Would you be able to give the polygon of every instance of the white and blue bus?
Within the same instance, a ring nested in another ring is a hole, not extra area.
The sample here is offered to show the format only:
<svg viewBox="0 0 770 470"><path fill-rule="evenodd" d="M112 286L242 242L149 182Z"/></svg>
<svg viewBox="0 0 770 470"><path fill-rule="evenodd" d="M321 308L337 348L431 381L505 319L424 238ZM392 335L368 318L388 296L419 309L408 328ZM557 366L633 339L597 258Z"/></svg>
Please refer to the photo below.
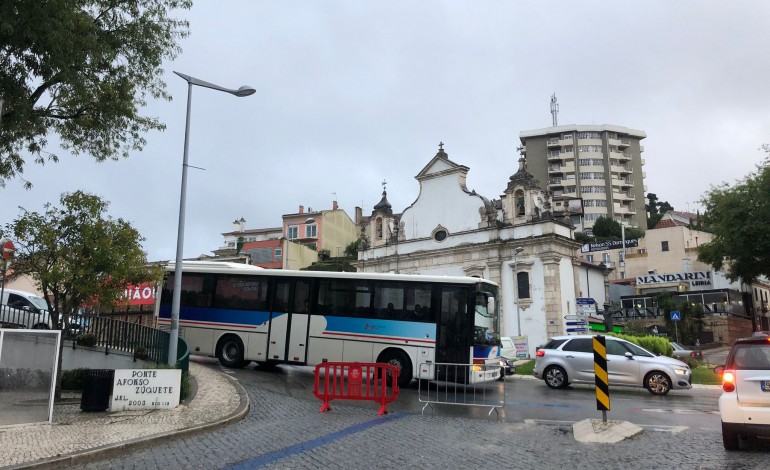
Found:
<svg viewBox="0 0 770 470"><path fill-rule="evenodd" d="M499 350L498 285L480 278L398 274L271 270L233 263L184 261L179 319L179 336L185 339L192 354L216 357L225 367L242 367L255 360L259 364L315 365L327 361L390 363L400 368L399 385L404 387L413 379L434 379L420 376L420 365L440 363L478 365L471 377L456 377L456 381L473 382L493 380L499 377ZM173 262L167 267L168 271L156 309L158 327L170 327L175 270ZM422 374L436 373L430 366Z"/></svg>

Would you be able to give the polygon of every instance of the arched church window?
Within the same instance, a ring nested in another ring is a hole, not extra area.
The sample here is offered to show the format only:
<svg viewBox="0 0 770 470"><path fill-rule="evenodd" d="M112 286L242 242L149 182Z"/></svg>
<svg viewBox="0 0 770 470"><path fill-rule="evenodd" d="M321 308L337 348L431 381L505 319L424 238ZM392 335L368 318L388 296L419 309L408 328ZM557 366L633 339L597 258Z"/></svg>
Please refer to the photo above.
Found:
<svg viewBox="0 0 770 470"><path fill-rule="evenodd" d="M515 216L525 216L525 202L524 195L523 191L519 190L520 191L516 191L514 199L515 201Z"/></svg>
<svg viewBox="0 0 770 470"><path fill-rule="evenodd" d="M377 239L382 239L383 237L383 222L382 218L378 217L376 220L376 235Z"/></svg>

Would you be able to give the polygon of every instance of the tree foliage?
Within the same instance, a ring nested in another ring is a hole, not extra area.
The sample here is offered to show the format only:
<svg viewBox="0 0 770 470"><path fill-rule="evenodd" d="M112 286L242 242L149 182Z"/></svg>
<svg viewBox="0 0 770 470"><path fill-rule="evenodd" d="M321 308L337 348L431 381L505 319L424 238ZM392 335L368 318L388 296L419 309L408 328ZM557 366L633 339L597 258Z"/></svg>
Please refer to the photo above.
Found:
<svg viewBox="0 0 770 470"><path fill-rule="evenodd" d="M34 280L48 302L53 327L57 329L66 324L69 316L77 312L79 308L97 302L103 305L113 305L122 295L126 285L159 280L161 275L158 268L149 267L140 243L144 240L129 223L121 219L116 220L105 215L108 203L93 195L78 191L61 197L61 209L46 203L45 213L29 212L24 209L19 217L3 229L4 236L13 239L16 249L13 265L15 275L28 275Z"/></svg>
<svg viewBox="0 0 770 470"><path fill-rule="evenodd" d="M623 230L620 223L608 217L599 217L595 222L592 229L594 235L598 241L619 240L623 240ZM625 240L640 238L644 237L644 232L635 228L630 227L625 229Z"/></svg>
<svg viewBox="0 0 770 470"><path fill-rule="evenodd" d="M37 164L58 160L58 156L47 149L49 131L58 134L63 148L74 154L89 154L98 161L128 156L131 150L140 150L145 144L145 132L155 129L162 130L165 126L155 118L139 115L139 109L145 105L147 97L169 99L162 77L162 61L173 59L180 51L176 41L189 35L188 22L169 17L171 11L190 8L191 0L20 0L0 2L0 99L4 101L0 123L0 185L24 172L24 155L31 155Z"/></svg>
<svg viewBox="0 0 770 470"><path fill-rule="evenodd" d="M648 202L645 206L647 214L647 229L653 229L658 223L666 212L675 210L667 201L660 202L655 193L648 193L647 198Z"/></svg>
<svg viewBox="0 0 770 470"><path fill-rule="evenodd" d="M770 197L770 158L766 158L764 162L753 172L732 186L725 183L711 188L701 201L705 209L699 221L705 231L711 232L714 236L711 242L699 245L698 260L712 265L715 269L723 271L731 281L740 278L745 282L750 282L761 275L770 276ZM770 148L764 146L765 153L770 153Z"/></svg>

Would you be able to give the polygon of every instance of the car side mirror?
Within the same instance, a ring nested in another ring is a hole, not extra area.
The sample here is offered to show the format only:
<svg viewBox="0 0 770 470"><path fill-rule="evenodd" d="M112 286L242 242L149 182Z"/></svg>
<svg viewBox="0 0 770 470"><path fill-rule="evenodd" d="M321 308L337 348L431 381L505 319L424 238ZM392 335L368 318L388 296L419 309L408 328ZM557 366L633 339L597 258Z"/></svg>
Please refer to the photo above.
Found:
<svg viewBox="0 0 770 470"><path fill-rule="evenodd" d="M725 367L724 365L720 365L722 366L717 366L713 368L714 373L718 375L722 375L724 373Z"/></svg>
<svg viewBox="0 0 770 470"><path fill-rule="evenodd" d="M629 359L633 359L633 354L630 352L626 352L624 355L625 357Z"/></svg>

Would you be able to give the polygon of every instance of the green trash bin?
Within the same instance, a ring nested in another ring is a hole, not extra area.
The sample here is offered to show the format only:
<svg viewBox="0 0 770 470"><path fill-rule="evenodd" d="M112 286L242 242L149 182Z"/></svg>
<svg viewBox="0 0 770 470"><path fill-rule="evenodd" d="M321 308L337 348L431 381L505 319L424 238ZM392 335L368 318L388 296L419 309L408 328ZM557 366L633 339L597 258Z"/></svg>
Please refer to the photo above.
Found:
<svg viewBox="0 0 770 470"><path fill-rule="evenodd" d="M86 372L81 400L81 410L85 412L99 412L104 411L109 408L114 378L114 369L91 369Z"/></svg>

